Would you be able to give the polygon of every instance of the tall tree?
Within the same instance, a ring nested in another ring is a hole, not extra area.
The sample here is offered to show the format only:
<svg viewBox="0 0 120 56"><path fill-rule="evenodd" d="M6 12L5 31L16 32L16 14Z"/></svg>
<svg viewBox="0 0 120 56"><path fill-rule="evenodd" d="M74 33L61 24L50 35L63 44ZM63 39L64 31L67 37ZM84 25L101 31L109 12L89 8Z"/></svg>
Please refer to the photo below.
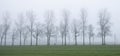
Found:
<svg viewBox="0 0 120 56"><path fill-rule="evenodd" d="M106 37L106 36L110 35L110 27L111 27L110 23L111 25L110 20L110 13L105 9L99 12L99 19L98 23L99 27L100 30L98 34L99 34L99 35L102 39L102 45L105 45L106 43L105 39Z"/></svg>
<svg viewBox="0 0 120 56"><path fill-rule="evenodd" d="M62 45L64 45L64 26L63 22L61 22L59 27L59 31L61 36L62 41Z"/></svg>
<svg viewBox="0 0 120 56"><path fill-rule="evenodd" d="M12 46L14 46L14 43L17 36L17 31L18 30L14 29L12 31Z"/></svg>
<svg viewBox="0 0 120 56"><path fill-rule="evenodd" d="M57 45L57 39L59 36L59 27L58 26L54 26L53 36L51 37L54 37L54 41L55 39L54 45Z"/></svg>
<svg viewBox="0 0 120 56"><path fill-rule="evenodd" d="M73 24L72 28L72 32L74 37L75 45L79 44L77 42L77 38L80 34L80 29L79 31L80 28L78 22L74 19L72 23Z"/></svg>
<svg viewBox="0 0 120 56"><path fill-rule="evenodd" d="M36 40L36 45L38 45L39 36L40 38L43 34L43 25L42 25L38 23L37 24L36 22L34 31L33 36Z"/></svg>
<svg viewBox="0 0 120 56"><path fill-rule="evenodd" d="M33 12L34 11L30 11L26 13L27 17L29 20L30 25L29 26L28 28L30 32L30 38L31 40L30 45L32 45L33 32L33 29L35 21L36 16L35 15Z"/></svg>
<svg viewBox="0 0 120 56"><path fill-rule="evenodd" d="M83 40L83 45L85 45L85 41L86 31L86 24L87 12L85 9L81 9L81 16L80 14L81 18L81 24L82 28L81 26L82 30L82 34Z"/></svg>
<svg viewBox="0 0 120 56"><path fill-rule="evenodd" d="M23 34L22 32L23 36L23 40L25 40L23 42L25 46L26 42L26 41L28 37L29 31L26 25L25 27L24 25L23 30Z"/></svg>
<svg viewBox="0 0 120 56"><path fill-rule="evenodd" d="M65 44L64 42L65 46L67 42L68 28L68 23L69 15L67 10L64 10L63 13L63 19L64 17L63 22L63 27L62 27L64 32L63 33L64 38L65 42L64 40Z"/></svg>
<svg viewBox="0 0 120 56"><path fill-rule="evenodd" d="M53 21L52 23L54 15L52 11L48 11L46 15L46 31L47 41L47 45L50 45L50 40L53 34L54 26Z"/></svg>
<svg viewBox="0 0 120 56"><path fill-rule="evenodd" d="M88 31L89 41L89 45L91 45L91 39L94 35L93 29L94 29L92 25L90 24L88 27Z"/></svg>
<svg viewBox="0 0 120 56"><path fill-rule="evenodd" d="M20 40L19 38L20 43L19 41L21 47L22 42L21 38L22 40L22 36L24 24L23 20L24 22L24 17L22 13L18 15L18 19L19 18L18 22L16 22L17 29L19 33L19 36Z"/></svg>
<svg viewBox="0 0 120 56"><path fill-rule="evenodd" d="M1 42L1 47L2 45L3 39L4 37L4 33L3 35L4 30L2 29L4 29L2 24L0 24L0 34Z"/></svg>
<svg viewBox="0 0 120 56"><path fill-rule="evenodd" d="M7 38L8 32L9 28L10 30L10 25L9 18L10 20L10 15L7 11L4 15L3 13L3 31L4 41L4 45L6 45Z"/></svg>

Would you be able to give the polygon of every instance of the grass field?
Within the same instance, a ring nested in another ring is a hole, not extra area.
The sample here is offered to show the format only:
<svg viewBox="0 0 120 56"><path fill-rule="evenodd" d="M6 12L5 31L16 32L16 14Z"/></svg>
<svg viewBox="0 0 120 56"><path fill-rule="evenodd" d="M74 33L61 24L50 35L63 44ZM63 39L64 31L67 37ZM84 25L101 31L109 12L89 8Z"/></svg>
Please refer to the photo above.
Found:
<svg viewBox="0 0 120 56"><path fill-rule="evenodd" d="M13 46L15 47L9 46L4 46L6 47L1 46L0 49L0 56L120 56L120 46Z"/></svg>

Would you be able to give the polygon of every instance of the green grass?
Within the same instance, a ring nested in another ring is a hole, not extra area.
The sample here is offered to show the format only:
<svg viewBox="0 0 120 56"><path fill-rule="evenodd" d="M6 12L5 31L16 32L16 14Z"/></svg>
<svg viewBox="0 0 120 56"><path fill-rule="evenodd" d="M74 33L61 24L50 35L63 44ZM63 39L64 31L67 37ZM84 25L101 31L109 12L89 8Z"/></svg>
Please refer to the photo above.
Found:
<svg viewBox="0 0 120 56"><path fill-rule="evenodd" d="M14 47L10 46L1 46L0 49L0 56L120 56L120 46L12 46Z"/></svg>

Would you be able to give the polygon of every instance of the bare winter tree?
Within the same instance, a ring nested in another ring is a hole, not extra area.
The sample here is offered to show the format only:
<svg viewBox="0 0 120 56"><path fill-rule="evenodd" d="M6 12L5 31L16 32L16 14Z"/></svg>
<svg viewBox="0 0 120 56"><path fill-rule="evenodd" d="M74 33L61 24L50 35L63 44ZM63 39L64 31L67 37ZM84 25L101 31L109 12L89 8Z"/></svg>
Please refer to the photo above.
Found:
<svg viewBox="0 0 120 56"><path fill-rule="evenodd" d="M75 45L77 45L77 38L80 34L80 32L79 28L80 30L79 23L74 19L72 23L73 24L72 28L72 32L74 37Z"/></svg>
<svg viewBox="0 0 120 56"><path fill-rule="evenodd" d="M64 10L63 13L63 19L64 17L63 22L63 26L62 26L64 33L63 31L63 36L65 39L64 38L65 42L64 40L66 46L67 40L68 28L68 23L69 15L67 10Z"/></svg>
<svg viewBox="0 0 120 56"><path fill-rule="evenodd" d="M12 31L12 46L14 46L14 43L17 36L17 31L18 30L14 29Z"/></svg>
<svg viewBox="0 0 120 56"><path fill-rule="evenodd" d="M62 46L64 43L64 25L62 21L60 24L59 31L61 36L62 42Z"/></svg>
<svg viewBox="0 0 120 56"><path fill-rule="evenodd" d="M23 42L25 46L27 38L29 33L29 31L26 25L25 27L24 25L23 30L23 34L22 32L23 36L24 42Z"/></svg>
<svg viewBox="0 0 120 56"><path fill-rule="evenodd" d="M81 23L82 33L83 41L83 45L85 45L85 41L86 31L86 24L87 12L85 9L81 9L81 16L80 14L81 18Z"/></svg>
<svg viewBox="0 0 120 56"><path fill-rule="evenodd" d="M46 31L47 41L47 45L50 45L50 38L52 37L54 28L54 25L52 21L53 21L53 12L52 11L48 11L46 15Z"/></svg>
<svg viewBox="0 0 120 56"><path fill-rule="evenodd" d="M34 31L33 36L36 40L36 45L38 45L38 39L40 32L39 28L39 24L36 24L35 27Z"/></svg>
<svg viewBox="0 0 120 56"><path fill-rule="evenodd" d="M36 45L38 45L39 36L40 38L43 33L43 25L42 25L38 23L36 25L35 23L35 27L34 31L33 36L36 40Z"/></svg>
<svg viewBox="0 0 120 56"><path fill-rule="evenodd" d="M19 39L20 43L19 41L21 47L22 42L21 38L22 40L22 35L24 23L23 20L24 22L24 17L22 13L18 15L19 20L17 21L19 22L16 22L17 29L19 33L19 35L20 41Z"/></svg>
<svg viewBox="0 0 120 56"><path fill-rule="evenodd" d="M0 28L0 33L1 45L2 47L3 38L4 34L3 33L3 25L1 23Z"/></svg>
<svg viewBox="0 0 120 56"><path fill-rule="evenodd" d="M88 31L89 41L89 45L91 45L91 38L95 36L94 35L93 29L94 29L92 25L90 24L88 27Z"/></svg>
<svg viewBox="0 0 120 56"><path fill-rule="evenodd" d="M110 35L110 25L111 27L110 22L110 15L108 11L104 9L105 10L100 11L99 16L99 22L98 20L99 28L100 30L98 34L99 34L99 35L102 39L102 45L105 45L106 43L105 39L106 37L106 36Z"/></svg>
<svg viewBox="0 0 120 56"><path fill-rule="evenodd" d="M53 36L51 37L54 37L54 41L55 39L54 45L57 45L57 39L59 36L59 27L58 26L54 26Z"/></svg>
<svg viewBox="0 0 120 56"><path fill-rule="evenodd" d="M9 23L10 16L8 12L6 12L3 16L3 21L4 19L3 24L3 33L4 41L4 45L6 45L6 43L7 39L8 31L10 28L10 21Z"/></svg>
<svg viewBox="0 0 120 56"><path fill-rule="evenodd" d="M28 28L30 32L30 36L31 40L30 45L32 45L33 32L33 29L35 21L35 17L36 17L33 12L34 11L30 11L26 13L27 17L29 20L30 24Z"/></svg>

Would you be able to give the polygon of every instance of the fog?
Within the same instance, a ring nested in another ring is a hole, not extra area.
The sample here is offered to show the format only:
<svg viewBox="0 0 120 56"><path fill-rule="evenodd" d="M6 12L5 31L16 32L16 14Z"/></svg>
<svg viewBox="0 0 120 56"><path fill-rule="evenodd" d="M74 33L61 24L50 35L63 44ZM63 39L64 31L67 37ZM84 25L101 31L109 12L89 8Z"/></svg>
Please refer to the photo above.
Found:
<svg viewBox="0 0 120 56"><path fill-rule="evenodd" d="M17 17L19 13L26 13L28 11L33 11L36 16L36 21L44 23L45 17L45 12L50 10L54 12L55 16L54 23L57 25L59 25L59 23L62 17L62 11L64 10L68 10L70 15L70 19L68 20L71 20L75 18L76 19L80 19L80 11L83 7L84 8L86 9L88 14L87 19L87 24L93 24L93 25L95 28L95 33L97 33L98 27L97 23L99 18L98 19L98 14L100 10L105 9L107 9L111 16L111 20L110 18L111 24L111 29L112 35L106 39L108 43L110 43L114 41L114 38L111 38L115 36L113 35L116 35L116 40L117 44L120 44L120 24L119 26L120 22L120 0L0 0L0 23L1 23L3 16L2 18L3 13L7 11L8 12L10 13L10 19L12 22L11 22L12 27L15 27L13 26L15 23L13 21L16 21L18 18ZM11 40L12 39L8 38L6 39L10 41L7 41L7 44L10 44ZM42 44L47 41L40 41L41 45ZM99 38L96 38L97 41L95 42L100 42ZM20 42L16 40L16 44ZM74 40L70 40L72 44L73 41ZM78 42L82 42L83 41L79 40ZM41 40L44 40L44 38L41 38ZM59 44L60 39L58 38L59 41L58 42ZM29 44L29 39L27 41ZM89 39L86 39L86 42L88 42L87 40ZM26 22L27 23L28 23L27 19ZM81 39L83 38L79 38ZM34 40L33 41L34 43Z"/></svg>

